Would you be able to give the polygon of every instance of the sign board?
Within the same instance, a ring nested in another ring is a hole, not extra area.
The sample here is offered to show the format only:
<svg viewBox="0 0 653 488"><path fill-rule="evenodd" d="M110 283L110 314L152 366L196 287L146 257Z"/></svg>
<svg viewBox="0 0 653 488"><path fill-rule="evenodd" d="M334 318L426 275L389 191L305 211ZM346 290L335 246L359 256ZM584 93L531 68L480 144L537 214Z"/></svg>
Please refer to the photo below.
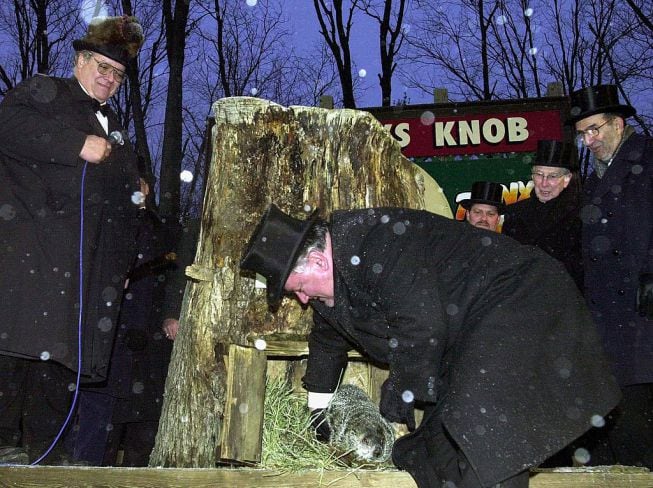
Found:
<svg viewBox="0 0 653 488"><path fill-rule="evenodd" d="M547 97L543 98L503 101L488 101L407 106L403 107L381 107L364 109L376 117L390 132L400 144L403 154L420 166L435 179L445 193L456 219L463 220L465 211L458 203L468 197L473 181L494 181L502 184L504 188L504 198L507 204L529 197L534 183L530 180L530 164L539 139L563 139L565 135L563 123L568 113L569 103L567 97Z"/></svg>

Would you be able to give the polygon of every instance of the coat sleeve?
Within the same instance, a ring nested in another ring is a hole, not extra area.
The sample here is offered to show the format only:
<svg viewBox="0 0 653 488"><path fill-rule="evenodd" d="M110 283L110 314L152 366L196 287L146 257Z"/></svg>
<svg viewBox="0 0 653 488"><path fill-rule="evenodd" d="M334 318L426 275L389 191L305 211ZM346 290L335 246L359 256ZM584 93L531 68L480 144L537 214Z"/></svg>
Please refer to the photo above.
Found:
<svg viewBox="0 0 653 488"><path fill-rule="evenodd" d="M65 90L64 86L45 76L37 76L24 82L8 93L0 105L0 146L5 155L17 161L30 161L38 163L50 163L74 166L80 163L79 155L86 139L86 133L68 123L70 116L58 108L58 104L61 100L58 91Z"/></svg>
<svg viewBox="0 0 653 488"><path fill-rule="evenodd" d="M331 393L335 391L348 361L347 352L352 348L348 341L333 328L318 312L314 310L313 317L313 324L308 340L310 353L308 357L306 374L303 378L304 388L310 392L323 393Z"/></svg>

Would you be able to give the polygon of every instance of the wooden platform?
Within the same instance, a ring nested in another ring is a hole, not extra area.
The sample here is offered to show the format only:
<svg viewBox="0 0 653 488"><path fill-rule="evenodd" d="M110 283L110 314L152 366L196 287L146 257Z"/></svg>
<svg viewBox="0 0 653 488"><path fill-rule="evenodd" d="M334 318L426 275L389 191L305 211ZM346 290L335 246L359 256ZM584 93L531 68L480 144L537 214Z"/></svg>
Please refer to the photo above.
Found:
<svg viewBox="0 0 653 488"><path fill-rule="evenodd" d="M267 470L257 469L127 468L13 466L0 468L0 487L37 487L60 488L93 487L160 487L199 488L206 487L245 488L305 488L322 486L332 488L416 488L415 483L407 473L396 471L348 471L342 470L314 471L292 474L280 474ZM613 467L595 468L591 471L586 468L567 468L568 472L555 472L551 470L540 470L531 477L529 487L537 488L653 488L653 475L643 468Z"/></svg>

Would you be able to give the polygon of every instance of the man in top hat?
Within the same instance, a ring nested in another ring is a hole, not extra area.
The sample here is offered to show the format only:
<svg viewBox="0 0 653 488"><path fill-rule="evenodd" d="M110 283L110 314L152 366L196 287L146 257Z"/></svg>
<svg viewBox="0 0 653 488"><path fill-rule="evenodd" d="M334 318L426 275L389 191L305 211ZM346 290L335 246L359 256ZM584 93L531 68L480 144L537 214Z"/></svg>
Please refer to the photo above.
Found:
<svg viewBox="0 0 653 488"><path fill-rule="evenodd" d="M503 202L503 188L499 183L484 181L473 182L470 198L461 201L460 203L466 210L466 219L468 223L476 227L482 228L493 231L497 230L501 214L503 214L505 208Z"/></svg>
<svg viewBox="0 0 653 488"><path fill-rule="evenodd" d="M588 86L572 93L569 123L573 125L579 139L593 156L594 170L584 181L582 213L583 227L582 247L585 277L585 295L624 395L624 400L611 419L613 425L608 441L608 457L593 456L597 463L643 465L653 469L653 361L653 138L638 134L625 121L636 112L634 108L619 101L616 85Z"/></svg>
<svg viewBox="0 0 653 488"><path fill-rule="evenodd" d="M571 171L577 168L577 150L574 144L555 140L539 140L537 148L537 152L532 162L532 178L535 195L508 206L505 212L502 232L524 244L537 246L556 259L563 263L579 288L583 289L583 274L581 252L580 198L577 183Z"/></svg>
<svg viewBox="0 0 653 488"><path fill-rule="evenodd" d="M129 141L119 141L120 121L106 102L115 94L125 77L126 64L136 55L144 39L141 27L133 17L94 18L85 36L73 42L75 53L72 78L60 78L38 75L24 81L8 93L0 105L0 268L2 272L0 291L0 462L35 462L47 451L65 422L78 383L93 382L106 378L110 353L117 327L118 309L129 267L135 258L134 248L140 204L144 196L137 168L137 157ZM60 462L61 442L47 459L48 464ZM109 142L111 132L119 135Z"/></svg>
<svg viewBox="0 0 653 488"><path fill-rule="evenodd" d="M411 433L397 440L392 451L394 464L409 471L420 488L461 487L528 487L528 470L588 430L592 418L606 413L618 402L619 390L609 373L593 323L582 297L562 265L535 247L523 246L507 237L419 210L392 208L334 211L329 224L313 215L306 220L295 219L272 205L262 218L245 251L240 267L266 277L268 303L274 310L284 294L294 294L299 301L313 308L314 324L309 336L309 356L304 381L310 409L326 408L347 363L347 351L353 348L374 361L389 366L389 376L381 388L380 413L388 420L406 424ZM424 408L424 419L416 429L414 407Z"/></svg>

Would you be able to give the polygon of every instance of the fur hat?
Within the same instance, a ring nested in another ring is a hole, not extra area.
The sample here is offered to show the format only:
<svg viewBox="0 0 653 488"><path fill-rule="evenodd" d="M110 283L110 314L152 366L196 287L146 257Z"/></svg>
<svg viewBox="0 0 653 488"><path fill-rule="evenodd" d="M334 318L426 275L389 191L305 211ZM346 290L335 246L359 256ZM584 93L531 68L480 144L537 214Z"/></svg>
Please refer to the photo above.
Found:
<svg viewBox="0 0 653 488"><path fill-rule="evenodd" d="M477 181L472 184L472 186L470 198L460 201L460 205L467 210L471 210L472 204L485 204L495 206L501 215L505 209L503 202L503 188L501 184L487 181Z"/></svg>
<svg viewBox="0 0 653 488"><path fill-rule="evenodd" d="M258 273L266 278L267 296L268 305L273 309L277 307L282 297L284 286L298 258L309 231L319 216L317 209L305 220L296 219L286 214L273 204L271 204L252 235L240 263L240 268Z"/></svg>
<svg viewBox="0 0 653 488"><path fill-rule="evenodd" d="M544 166L565 168L571 170L577 169L578 149L575 144L556 140L538 140L537 153L531 162L531 166Z"/></svg>
<svg viewBox="0 0 653 488"><path fill-rule="evenodd" d="M144 41L143 30L137 19L130 16L122 16L120 17L95 17L90 23L86 35L82 38L73 41L73 48L77 51L89 50L101 54L126 66L129 60L136 56Z"/></svg>
<svg viewBox="0 0 653 488"><path fill-rule="evenodd" d="M582 88L571 93L571 102L570 115L565 124L571 124L590 116L600 113L616 113L621 115L626 118L635 114L636 112L635 108L627 104L623 104L619 101L617 85L596 85Z"/></svg>

